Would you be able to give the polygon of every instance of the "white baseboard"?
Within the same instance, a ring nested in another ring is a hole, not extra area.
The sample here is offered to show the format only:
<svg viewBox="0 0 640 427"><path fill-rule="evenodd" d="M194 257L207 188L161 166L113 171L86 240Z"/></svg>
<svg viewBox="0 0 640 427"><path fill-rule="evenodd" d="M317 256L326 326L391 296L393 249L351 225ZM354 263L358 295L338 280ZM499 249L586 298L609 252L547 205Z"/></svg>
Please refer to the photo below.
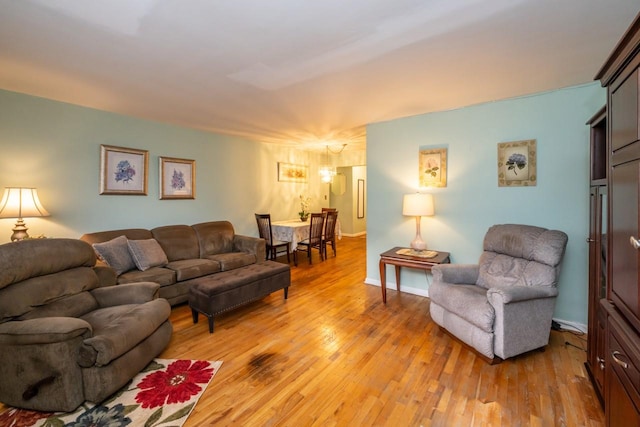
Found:
<svg viewBox="0 0 640 427"><path fill-rule="evenodd" d="M347 237L359 237L367 234L366 231L362 231L364 232L352 233L342 233L342 236Z"/></svg>
<svg viewBox="0 0 640 427"><path fill-rule="evenodd" d="M559 323L562 328L567 330L580 332L586 334L588 329L587 325L575 322L565 320L556 318L553 318L553 320Z"/></svg>
<svg viewBox="0 0 640 427"><path fill-rule="evenodd" d="M428 297L428 290L424 289L403 286L401 288L401 292L420 296L424 297ZM366 284L381 287L381 282L377 279L366 278L364 282ZM397 284L392 282L393 283L387 282L386 286L387 290L392 290L397 291Z"/></svg>

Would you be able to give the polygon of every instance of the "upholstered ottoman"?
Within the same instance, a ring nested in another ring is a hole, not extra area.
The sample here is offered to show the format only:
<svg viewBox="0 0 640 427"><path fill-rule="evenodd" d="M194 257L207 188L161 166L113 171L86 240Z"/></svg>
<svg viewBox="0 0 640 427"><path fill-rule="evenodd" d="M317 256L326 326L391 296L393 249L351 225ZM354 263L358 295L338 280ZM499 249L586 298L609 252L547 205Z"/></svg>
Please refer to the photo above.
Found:
<svg viewBox="0 0 640 427"><path fill-rule="evenodd" d="M192 312L194 324L198 322L198 312L208 317L209 333L213 333L214 323L214 316L244 304L264 297L277 290L284 289L284 298L287 299L290 282L290 269L289 265L271 261L266 261L190 280L188 300Z"/></svg>

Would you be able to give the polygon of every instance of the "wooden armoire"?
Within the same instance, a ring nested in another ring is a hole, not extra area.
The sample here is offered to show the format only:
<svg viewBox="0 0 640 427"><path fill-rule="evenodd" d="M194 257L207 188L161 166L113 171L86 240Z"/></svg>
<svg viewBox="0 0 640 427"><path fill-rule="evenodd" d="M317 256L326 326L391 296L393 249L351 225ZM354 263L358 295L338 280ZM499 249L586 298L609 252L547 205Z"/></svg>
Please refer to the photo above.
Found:
<svg viewBox="0 0 640 427"><path fill-rule="evenodd" d="M606 263L605 298L590 298L591 309L602 323L600 332L597 327L589 337L590 356L594 359L587 362L595 380L596 389L600 389L604 402L607 426L640 426L640 234L639 230L640 170L640 18L639 14L596 76L607 90L606 125L607 164L606 169L606 221L603 236ZM603 351L598 355L598 339L602 340ZM598 385L598 374L604 383Z"/></svg>

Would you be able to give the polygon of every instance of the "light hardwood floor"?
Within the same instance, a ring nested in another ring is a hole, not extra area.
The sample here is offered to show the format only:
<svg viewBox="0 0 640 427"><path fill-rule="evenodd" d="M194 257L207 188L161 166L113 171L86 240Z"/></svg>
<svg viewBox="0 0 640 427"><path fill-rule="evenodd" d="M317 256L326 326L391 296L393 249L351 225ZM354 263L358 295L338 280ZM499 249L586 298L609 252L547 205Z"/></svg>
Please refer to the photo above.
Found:
<svg viewBox="0 0 640 427"><path fill-rule="evenodd" d="M365 238L345 238L338 242L338 256L334 258L329 248L329 259L321 263L315 251L313 266L301 257L298 268L292 266L292 284L286 302L281 292L218 317L213 334L209 334L205 319L194 325L187 305L172 309L174 332L170 345L159 357L217 360L225 362L184 425L294 426L604 426L602 411L584 369L586 338L566 332L551 332L551 343L544 352L536 351L493 366L488 365L440 330L429 318L427 298L389 291L386 305L382 304L380 287L365 285Z"/></svg>

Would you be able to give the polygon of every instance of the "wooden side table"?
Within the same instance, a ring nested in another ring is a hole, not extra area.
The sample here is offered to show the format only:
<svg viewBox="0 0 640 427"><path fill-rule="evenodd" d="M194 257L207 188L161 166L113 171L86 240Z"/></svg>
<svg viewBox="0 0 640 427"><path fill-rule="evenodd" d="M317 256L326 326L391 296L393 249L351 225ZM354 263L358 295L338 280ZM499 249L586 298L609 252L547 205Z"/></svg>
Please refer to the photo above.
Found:
<svg viewBox="0 0 640 427"><path fill-rule="evenodd" d="M400 267L406 267L420 269L431 272L431 268L436 265L450 263L450 254L447 252L433 251L438 253L433 257L429 258L411 255L399 254L398 251L407 250L411 248L396 247L381 254L379 264L383 304L386 303L386 264L394 265L396 278L397 290L400 291Z"/></svg>

